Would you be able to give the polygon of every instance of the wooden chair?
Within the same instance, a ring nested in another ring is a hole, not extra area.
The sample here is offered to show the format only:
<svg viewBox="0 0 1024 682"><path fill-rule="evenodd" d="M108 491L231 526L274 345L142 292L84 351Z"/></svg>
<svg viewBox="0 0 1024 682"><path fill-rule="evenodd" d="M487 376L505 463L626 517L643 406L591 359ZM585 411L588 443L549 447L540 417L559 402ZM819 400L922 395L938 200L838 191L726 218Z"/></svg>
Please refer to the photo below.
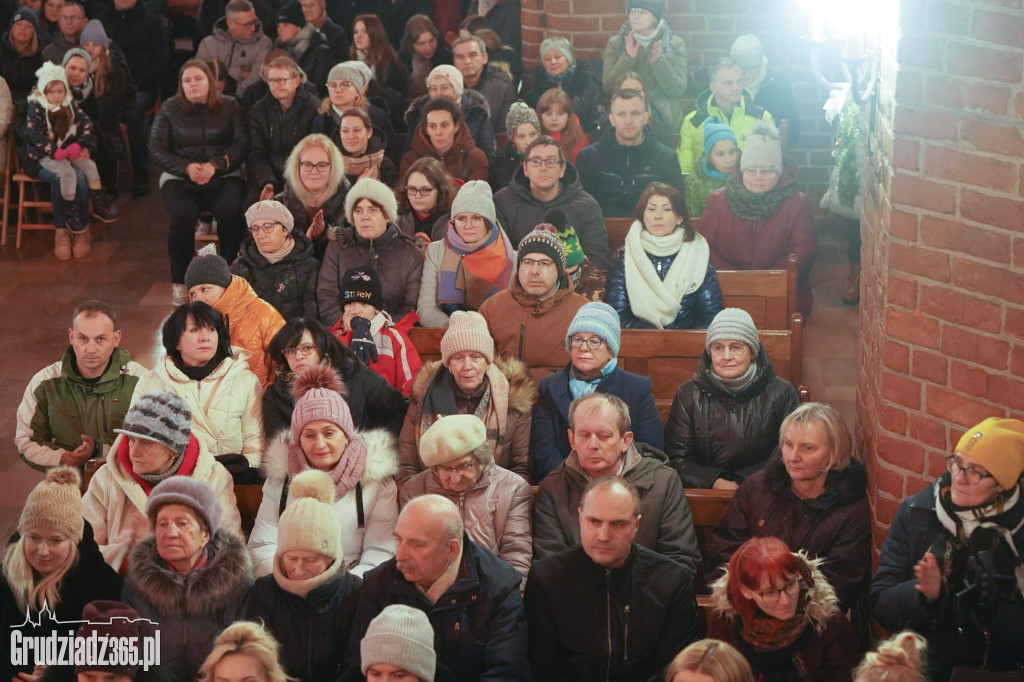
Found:
<svg viewBox="0 0 1024 682"><path fill-rule="evenodd" d="M53 223L53 209L50 197L50 189L49 184L25 174L19 167L12 177L18 185L18 193L16 248L21 248L23 231L35 230L42 231L52 231L56 229ZM17 153L13 156L17 160Z"/></svg>
<svg viewBox="0 0 1024 682"><path fill-rule="evenodd" d="M0 187L0 210L2 210L2 217L0 217L0 245L5 245L7 241L9 214L12 202L11 182L16 155L15 142L12 125L6 136L7 145L2 176L2 187Z"/></svg>

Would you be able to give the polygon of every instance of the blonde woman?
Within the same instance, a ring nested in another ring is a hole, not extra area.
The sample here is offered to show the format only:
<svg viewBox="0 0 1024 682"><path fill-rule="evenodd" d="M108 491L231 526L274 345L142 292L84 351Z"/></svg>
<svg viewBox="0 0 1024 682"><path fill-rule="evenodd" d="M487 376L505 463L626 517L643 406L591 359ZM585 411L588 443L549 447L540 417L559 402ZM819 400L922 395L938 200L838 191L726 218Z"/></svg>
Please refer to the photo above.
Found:
<svg viewBox="0 0 1024 682"><path fill-rule="evenodd" d="M902 631L879 643L876 649L866 654L864 659L854 672L854 682L926 682L928 678L926 672L926 661L927 641L920 635L910 631Z"/></svg>
<svg viewBox="0 0 1024 682"><path fill-rule="evenodd" d="M733 646L725 642L709 639L703 639L692 643L681 651L673 660L666 671L665 682L754 682L750 665L741 653Z"/></svg>
<svg viewBox="0 0 1024 682"><path fill-rule="evenodd" d="M348 186L345 176L344 160L337 145L326 135L314 133L302 139L293 149L285 163L284 175L285 189L274 198L287 208L294 218L293 230L302 232L312 241L314 257L321 263L328 244L329 228L342 226L345 222L345 198Z"/></svg>
<svg viewBox="0 0 1024 682"><path fill-rule="evenodd" d="M289 681L279 661L279 645L271 635L259 624L249 621L237 621L226 628L216 637L213 649L207 657L199 672L199 679L205 682L216 680L220 682L285 682Z"/></svg>

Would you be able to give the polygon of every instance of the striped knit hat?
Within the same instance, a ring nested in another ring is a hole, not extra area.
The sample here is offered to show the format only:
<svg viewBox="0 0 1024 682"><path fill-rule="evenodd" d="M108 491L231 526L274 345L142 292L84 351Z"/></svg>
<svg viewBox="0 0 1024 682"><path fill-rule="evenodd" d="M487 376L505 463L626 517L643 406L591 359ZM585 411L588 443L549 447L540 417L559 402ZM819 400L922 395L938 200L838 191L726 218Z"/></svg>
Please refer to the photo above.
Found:
<svg viewBox="0 0 1024 682"><path fill-rule="evenodd" d="M141 396L126 414L121 428L113 430L117 433L140 438L161 444L169 448L179 457L183 455L191 439L192 417L190 409L181 397L168 391L163 391Z"/></svg>
<svg viewBox="0 0 1024 682"><path fill-rule="evenodd" d="M528 253L540 253L548 256L555 262L559 269L560 278L566 266L566 253L557 229L549 223L542 223L537 226L522 239L517 249L518 261L517 265L521 268L522 259Z"/></svg>
<svg viewBox="0 0 1024 682"><path fill-rule="evenodd" d="M620 348L620 321L617 312L608 304L601 302L591 302L582 306L577 312L569 326L565 340L566 350L571 353L570 340L578 332L591 333L601 338L608 345L614 356L618 357Z"/></svg>

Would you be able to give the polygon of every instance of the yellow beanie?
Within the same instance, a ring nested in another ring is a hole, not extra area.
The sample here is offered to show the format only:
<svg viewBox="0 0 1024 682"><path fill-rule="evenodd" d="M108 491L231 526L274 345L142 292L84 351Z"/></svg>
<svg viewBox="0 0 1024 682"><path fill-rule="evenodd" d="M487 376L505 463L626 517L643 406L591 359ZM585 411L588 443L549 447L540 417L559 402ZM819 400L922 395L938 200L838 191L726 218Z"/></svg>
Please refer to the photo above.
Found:
<svg viewBox="0 0 1024 682"><path fill-rule="evenodd" d="M84 528L80 487L81 479L78 471L69 467L61 466L50 469L45 480L36 485L29 495L22 511L17 530L22 536L31 528L45 528L54 530L63 534L76 544L82 540Z"/></svg>
<svg viewBox="0 0 1024 682"><path fill-rule="evenodd" d="M987 470L1005 490L1017 485L1024 470L1024 421L992 417L986 419L966 432L957 443L956 452L967 454Z"/></svg>

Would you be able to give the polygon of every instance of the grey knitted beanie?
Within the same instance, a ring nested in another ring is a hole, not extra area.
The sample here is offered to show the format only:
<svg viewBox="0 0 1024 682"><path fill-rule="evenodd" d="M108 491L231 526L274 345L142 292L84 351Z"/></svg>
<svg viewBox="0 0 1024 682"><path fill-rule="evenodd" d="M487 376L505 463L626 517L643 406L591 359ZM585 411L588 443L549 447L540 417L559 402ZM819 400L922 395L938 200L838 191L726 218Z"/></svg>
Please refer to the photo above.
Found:
<svg viewBox="0 0 1024 682"><path fill-rule="evenodd" d="M417 608L399 604L393 604L384 608L370 623L360 644L361 670L364 676L371 665L384 663L396 666L427 682L433 682L436 668L436 657L433 646L434 631L425 613Z"/></svg>
<svg viewBox="0 0 1024 682"><path fill-rule="evenodd" d="M222 257L216 254L208 254L195 257L190 263L185 273L185 286L189 290L198 285L205 284L212 284L226 289L231 284L231 274L227 261Z"/></svg>
<svg viewBox="0 0 1024 682"><path fill-rule="evenodd" d="M506 119L506 129L510 138L515 135L516 130L522 125L527 124L533 124L539 134L541 131L541 125L538 117L534 109L524 102L516 101L510 107Z"/></svg>
<svg viewBox="0 0 1024 682"><path fill-rule="evenodd" d="M151 525L155 527L157 515L161 507L170 504L182 504L194 510L207 531L212 534L219 526L220 518L220 507L215 493L209 485L199 480L186 476L175 475L162 481L153 488L148 498L146 509L147 517Z"/></svg>
<svg viewBox="0 0 1024 682"><path fill-rule="evenodd" d="M490 185L486 181L478 180L470 180L460 188L452 204L450 213L453 218L460 213L472 213L480 215L486 219L492 227L497 223L495 206Z"/></svg>
<svg viewBox="0 0 1024 682"><path fill-rule="evenodd" d="M180 396L168 391L161 391L142 396L131 407L125 416L121 428L113 429L117 433L132 436L159 443L171 449L178 456L183 455L190 441L192 426L192 415L188 406Z"/></svg>
<svg viewBox="0 0 1024 682"><path fill-rule="evenodd" d="M706 338L706 349L710 349L711 345L716 341L723 340L737 340L746 343L752 350L756 358L760 345L759 338L751 316L744 310L737 308L725 308L717 314L707 329Z"/></svg>

